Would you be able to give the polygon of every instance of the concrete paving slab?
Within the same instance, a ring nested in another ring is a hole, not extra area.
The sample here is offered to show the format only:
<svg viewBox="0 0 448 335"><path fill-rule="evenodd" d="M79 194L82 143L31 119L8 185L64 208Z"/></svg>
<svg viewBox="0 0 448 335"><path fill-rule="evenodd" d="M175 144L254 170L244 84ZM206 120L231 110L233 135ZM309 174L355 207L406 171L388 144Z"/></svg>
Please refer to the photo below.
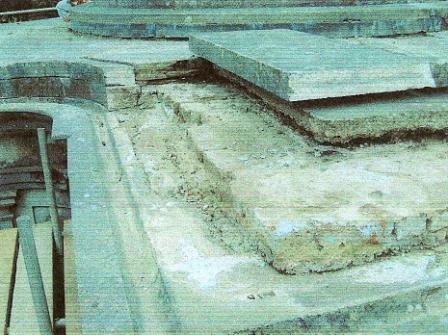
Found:
<svg viewBox="0 0 448 335"><path fill-rule="evenodd" d="M17 255L17 229L5 229L0 231L0 239L1 243L0 248L0 329L2 333L6 333L6 324L9 312L11 300L10 301L12 291L16 257Z"/></svg>
<svg viewBox="0 0 448 335"><path fill-rule="evenodd" d="M439 82L431 70L431 64L426 61L386 51L348 43L342 40L333 40L308 34L284 30L274 30L270 31L252 31L195 35L190 40L190 47L193 53L287 101L300 101L376 93L400 91L416 88L437 87Z"/></svg>

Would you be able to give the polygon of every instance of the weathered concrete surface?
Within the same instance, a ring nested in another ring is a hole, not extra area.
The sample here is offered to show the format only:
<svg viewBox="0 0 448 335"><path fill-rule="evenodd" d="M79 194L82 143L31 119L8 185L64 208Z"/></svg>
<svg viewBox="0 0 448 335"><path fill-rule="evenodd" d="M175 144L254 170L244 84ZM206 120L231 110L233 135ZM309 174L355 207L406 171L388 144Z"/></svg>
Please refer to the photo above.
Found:
<svg viewBox="0 0 448 335"><path fill-rule="evenodd" d="M433 135L438 136L448 129L447 108L447 89L429 90L416 90L378 95L369 95L343 99L315 101L302 103L293 103L287 102L239 78L227 71L217 69L218 74L246 90L259 98L273 110L287 118L294 126L310 135L318 142L335 145L345 145L362 142L387 142L392 139L405 138L420 138Z"/></svg>
<svg viewBox="0 0 448 335"><path fill-rule="evenodd" d="M213 150L224 162L228 157L233 166L228 168L236 174L245 167L255 168L264 162L272 163L271 174L279 167L273 162L282 159L281 166L298 158L299 152L303 153L305 163L313 161L326 167L325 159L306 152L316 147L280 124L267 113L255 112L260 106L234 89L223 89L216 85L173 84L152 87L153 92L159 92L160 101L149 95L141 98L149 100L139 105L144 107L107 115L123 165L123 179L130 180L130 191L140 212L145 232L154 249L164 282L178 321L178 332L227 332L257 329L267 331L403 331L413 326L413 331L440 331L446 327L447 299L442 277L446 276L444 248L380 259L376 263L324 274L300 274L289 276L277 272L252 251L222 243L224 231L236 238L241 237L241 231L225 223L226 219L218 211L231 205L219 192L224 192L229 180L225 179L219 189L207 190L207 183L220 180L216 174L207 180L207 166L198 161L188 141L192 137L185 131L197 125L213 128L209 132L217 131L219 121L222 134L209 137ZM277 148L264 146L260 133L280 138ZM226 129L234 140L217 143ZM251 130L259 135L246 142L242 140ZM241 151L241 160L234 160L231 151ZM257 114L244 120L237 117L242 114ZM179 124L175 112L185 120L186 124ZM166 103L169 99L176 106L173 111ZM241 136L235 135L236 128L242 132ZM213 200L212 190L220 200ZM187 102L185 109L181 99Z"/></svg>
<svg viewBox="0 0 448 335"><path fill-rule="evenodd" d="M106 103L106 97L104 76L101 69L87 64L66 62L61 61L35 62L17 63L0 67L0 100L22 97L52 97L57 99L74 98L89 100L105 105Z"/></svg>
<svg viewBox="0 0 448 335"><path fill-rule="evenodd" d="M137 82L185 77L197 74L197 64L188 48L188 43L181 41L159 41L113 40L87 36L75 36L69 32L65 23L59 19L51 19L12 24L4 24L0 26L0 42L2 46L0 57L0 65L3 70L0 74L0 92L7 97L24 94L55 97L70 96L87 99L92 92L96 93L94 98L101 97L101 103L104 103L106 93L98 85L102 80L109 89L107 98L112 109L117 108L116 102L121 95L114 96L115 92L123 92L122 87L133 88L127 92L130 99L138 99L138 93L134 89ZM8 72L12 72L23 75L16 78ZM92 84L90 91L85 89L87 83ZM23 67L28 63L35 64L35 69L31 66ZM82 84L79 79L86 79ZM20 61L16 56L20 54ZM76 83L83 85L72 85Z"/></svg>
<svg viewBox="0 0 448 335"><path fill-rule="evenodd" d="M324 7L303 7L303 2L281 1L265 3L244 1L245 5L240 6L241 2L225 2L219 1L200 3L196 1L182 4L170 2L130 2L112 3L107 1L97 2L77 7L73 10L71 26L74 31L97 35L132 38L167 37L187 37L194 32L282 28L341 37L386 36L424 32L439 31L443 29L443 23L446 16L446 1L432 1L421 4L401 4L379 5L377 1L363 6L351 6L355 3L344 3L348 6L339 6L340 2L331 1L312 2ZM324 6L328 4L335 6Z"/></svg>
<svg viewBox="0 0 448 335"><path fill-rule="evenodd" d="M409 143L371 146L367 148L340 149L322 146L305 141L264 112L263 108L230 90L227 94L219 86L194 84L172 84L159 87L159 92L189 124L188 134L201 159L211 172L223 181L219 189L212 192L222 192L219 206L233 212L236 221L243 226L247 234L258 241L257 251L279 271L291 273L334 270L371 261L379 257L425 246L434 246L446 242L448 222L445 194L447 169L446 142L429 141L421 145ZM210 92L217 92L215 98Z"/></svg>
<svg viewBox="0 0 448 335"><path fill-rule="evenodd" d="M393 136L398 137L408 135L416 137L430 133L439 133L448 129L448 92L434 93L427 92L427 94L421 93L407 94L400 97L380 99L375 102L368 102L353 104L342 104L337 106L323 107L306 107L294 113L287 114L305 129L310 132L317 141L338 144L343 144L354 140L361 141L384 140Z"/></svg>
<svg viewBox="0 0 448 335"><path fill-rule="evenodd" d="M0 252L0 330L5 333L6 329L6 322L10 306L10 299L13 286L14 265L15 263L17 248L17 230L15 229L0 230L0 239L1 243Z"/></svg>
<svg viewBox="0 0 448 335"><path fill-rule="evenodd" d="M206 59L224 69L288 101L299 101L366 94L400 91L416 88L447 86L448 82L441 80L431 69L431 63L424 60L364 46L307 34L285 30L273 30L271 31L255 31L206 34L193 36L190 40L190 49L198 56Z"/></svg>

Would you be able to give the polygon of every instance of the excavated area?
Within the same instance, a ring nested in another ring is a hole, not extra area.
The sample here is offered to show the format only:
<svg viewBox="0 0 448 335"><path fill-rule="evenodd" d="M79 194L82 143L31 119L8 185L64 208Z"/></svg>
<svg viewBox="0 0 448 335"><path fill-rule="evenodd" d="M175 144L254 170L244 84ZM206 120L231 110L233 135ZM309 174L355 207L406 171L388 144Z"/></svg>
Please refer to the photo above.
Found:
<svg viewBox="0 0 448 335"><path fill-rule="evenodd" d="M159 82L144 86L135 107L116 109L109 117L109 126L142 218L143 226L152 246L179 328L183 331L229 331L244 330L275 331L413 331L417 329L439 331L446 326L445 268L447 240L446 199L447 148L445 139L416 139L386 144L363 144L345 148L320 145L283 122L265 105L229 83L211 77L206 80L196 79Z"/></svg>
<svg viewBox="0 0 448 335"><path fill-rule="evenodd" d="M181 41L142 41L101 39L71 35L61 23L49 20L41 23L6 25L2 39L9 51L0 57L8 67L9 83L19 79L11 66L18 52L28 55L24 62L52 58L43 69L63 79L46 81L58 84L59 91L49 90L51 101L39 104L42 94L35 94L36 100L4 106L4 110L37 110L54 117L53 138L67 138L73 236L65 264L72 266L66 290L67 333L83 331L95 333L111 328L121 333L320 331L401 331L444 332L448 324L447 187L447 147L445 138L414 137L381 144L365 143L349 146L322 145L293 127L266 103L253 97L237 86L213 77L201 61L193 58L186 43ZM71 79L72 62L87 64L82 81L89 90L78 90ZM40 44L45 36L47 48L28 54L21 51ZM25 90L7 90L6 100L20 98ZM80 107L67 104L74 98L83 100ZM38 80L26 86L20 85L6 87L33 88ZM200 72L206 76L192 78Z"/></svg>
<svg viewBox="0 0 448 335"><path fill-rule="evenodd" d="M136 154L150 178L151 188L166 196L184 199L189 206L195 205L205 217L210 235L235 252L254 252L279 271L288 274L332 271L371 262L378 258L400 254L413 250L429 249L447 243L446 181L448 152L445 140L435 139L412 140L390 144L368 144L345 148L320 145L298 133L278 120L267 107L225 83L194 82L190 83L171 83L144 88L139 111L121 115L120 119L129 131Z"/></svg>

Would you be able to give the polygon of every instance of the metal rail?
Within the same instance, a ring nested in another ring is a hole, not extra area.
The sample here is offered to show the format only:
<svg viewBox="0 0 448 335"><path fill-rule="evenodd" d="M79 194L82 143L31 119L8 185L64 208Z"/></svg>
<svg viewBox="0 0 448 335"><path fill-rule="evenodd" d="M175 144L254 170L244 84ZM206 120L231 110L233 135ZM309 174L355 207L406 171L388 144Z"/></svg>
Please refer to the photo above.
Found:
<svg viewBox="0 0 448 335"><path fill-rule="evenodd" d="M51 221L53 234L56 250L59 255L63 255L62 229L63 229L61 222L59 222L55 197L51 172L49 162L47 147L46 131L45 128L38 128L37 130L39 146L40 157L42 165L42 169L44 177L47 199L49 204L50 214Z"/></svg>

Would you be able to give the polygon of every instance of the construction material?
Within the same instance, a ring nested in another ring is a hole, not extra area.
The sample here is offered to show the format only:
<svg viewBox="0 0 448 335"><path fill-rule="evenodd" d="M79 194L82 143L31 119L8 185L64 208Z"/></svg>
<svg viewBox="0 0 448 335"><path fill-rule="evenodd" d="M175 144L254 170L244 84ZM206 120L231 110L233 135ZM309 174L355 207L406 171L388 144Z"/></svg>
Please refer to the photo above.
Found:
<svg viewBox="0 0 448 335"><path fill-rule="evenodd" d="M399 91L429 87L447 86L446 82L439 81L432 72L431 62L383 50L340 40L334 40L309 34L285 30L272 30L268 31L254 31L202 34L194 36L190 40L190 47L194 54L203 58L286 101L299 101Z"/></svg>
<svg viewBox="0 0 448 335"><path fill-rule="evenodd" d="M168 37L185 38L194 33L236 30L267 29L281 28L321 34L336 37L356 37L387 36L437 31L442 30L447 12L447 5L443 2L426 0L424 4L408 3L418 1L402 1L398 0L382 1L295 1L291 0L281 1L224 1L213 0L201 2L195 1L148 1L144 0L120 1L103 0L76 7L71 12L71 26L74 31L90 34L129 38Z"/></svg>
<svg viewBox="0 0 448 335"><path fill-rule="evenodd" d="M46 132L44 128L37 129L39 145L40 155L44 177L46 192L49 205L51 221L52 222L53 236L58 254L63 255L62 234L63 229L62 225L59 221L58 216L54 191L52 177L49 162L47 149L47 145Z"/></svg>
<svg viewBox="0 0 448 335"><path fill-rule="evenodd" d="M16 219L19 232L19 239L27 274L28 279L31 290L32 300L37 318L40 334L52 334L52 325L44 285L43 279L39 262L37 250L34 237L31 218L27 216L23 216Z"/></svg>

